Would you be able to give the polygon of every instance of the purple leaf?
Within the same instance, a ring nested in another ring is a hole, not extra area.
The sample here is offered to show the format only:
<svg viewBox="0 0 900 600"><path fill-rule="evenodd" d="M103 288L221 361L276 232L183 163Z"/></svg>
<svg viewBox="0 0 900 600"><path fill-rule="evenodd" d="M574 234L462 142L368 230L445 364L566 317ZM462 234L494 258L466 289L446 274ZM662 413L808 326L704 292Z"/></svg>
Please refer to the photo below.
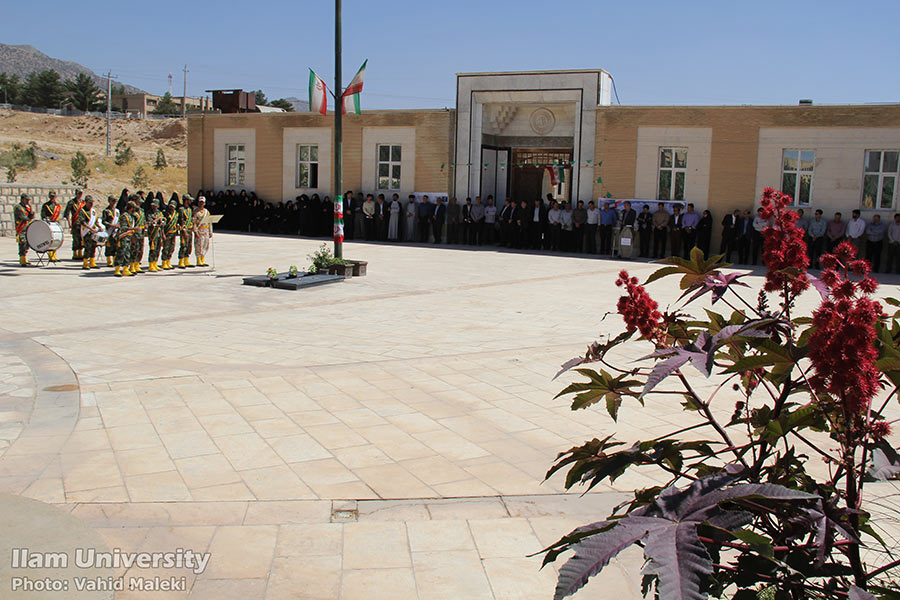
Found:
<svg viewBox="0 0 900 600"><path fill-rule="evenodd" d="M642 398L653 389L667 377L673 373L690 360L688 352L680 348L675 350L674 355L667 359L655 365L639 397Z"/></svg>
<svg viewBox="0 0 900 600"><path fill-rule="evenodd" d="M854 585L852 585L849 590L849 600L878 600L873 594Z"/></svg>
<svg viewBox="0 0 900 600"><path fill-rule="evenodd" d="M811 286L818 291L823 301L829 300L830 295L830 291L826 284L820 279L812 275L807 273L807 277Z"/></svg>
<svg viewBox="0 0 900 600"><path fill-rule="evenodd" d="M739 278L745 276L745 274L734 273L730 274L723 274L717 271L707 276L705 279L697 283L682 294L682 297L693 290L698 290L694 294L687 302L691 302L709 292L712 292L712 302L713 306L717 301L723 297L729 286L734 285L749 287L748 285L742 282L736 282Z"/></svg>

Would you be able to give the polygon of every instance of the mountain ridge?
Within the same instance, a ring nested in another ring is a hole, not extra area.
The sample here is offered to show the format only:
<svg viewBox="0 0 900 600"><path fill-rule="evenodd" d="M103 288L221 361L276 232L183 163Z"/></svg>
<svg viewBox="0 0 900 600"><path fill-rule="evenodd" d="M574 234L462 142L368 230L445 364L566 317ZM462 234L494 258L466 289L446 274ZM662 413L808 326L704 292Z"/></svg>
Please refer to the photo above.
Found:
<svg viewBox="0 0 900 600"><path fill-rule="evenodd" d="M107 81L105 77L97 74L90 69L76 62L52 57L42 52L31 44L11 45L0 43L0 73L15 74L23 81L32 72L51 69L59 73L62 80L74 79L80 72L90 76L101 89L106 89ZM139 88L122 83L127 93L146 93Z"/></svg>

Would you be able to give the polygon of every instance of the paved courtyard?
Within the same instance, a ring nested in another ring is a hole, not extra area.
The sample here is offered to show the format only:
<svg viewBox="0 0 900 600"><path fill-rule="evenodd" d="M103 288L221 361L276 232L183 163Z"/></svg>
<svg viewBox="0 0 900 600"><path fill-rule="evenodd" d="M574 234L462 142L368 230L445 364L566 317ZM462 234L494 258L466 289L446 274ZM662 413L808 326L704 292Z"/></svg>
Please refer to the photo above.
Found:
<svg viewBox="0 0 900 600"><path fill-rule="evenodd" d="M117 592L115 598L542 599L552 598L556 571L528 557L580 524L604 518L632 489L657 484L652 473L629 474L585 496L564 492L562 476L541 483L556 454L593 437L614 433L625 440L660 435L687 422L678 403L650 402L644 411L625 405L616 424L599 408L572 413L567 399L553 399L571 378L551 381L559 365L619 322L603 314L615 309L615 275L624 265L644 279L656 266L577 257L435 247L346 244L345 256L369 261L369 276L298 292L242 287L240 277L309 264L307 257L322 241L272 237L216 234L215 268L113 278L110 268L85 273L74 263L24 270L14 266L15 244L9 237L1 240L0 285L0 519L49 508L60 515L60 526L35 535L48 544L95 544L128 552L188 549L212 554L202 574L189 569L113 569L111 575L185 577L187 592ZM575 597L639 598L641 554L630 551ZM7 547L34 546L39 541L26 532ZM108 598L111 594L72 594L63 597Z"/></svg>

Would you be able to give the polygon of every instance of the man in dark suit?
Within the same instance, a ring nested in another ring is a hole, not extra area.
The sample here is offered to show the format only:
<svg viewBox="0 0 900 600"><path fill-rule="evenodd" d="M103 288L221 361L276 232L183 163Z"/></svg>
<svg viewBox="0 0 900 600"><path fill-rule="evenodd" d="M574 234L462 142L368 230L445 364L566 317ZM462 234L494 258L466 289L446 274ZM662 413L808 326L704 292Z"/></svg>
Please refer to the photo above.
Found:
<svg viewBox="0 0 900 600"><path fill-rule="evenodd" d="M753 219L749 210L745 210L736 227L738 232L737 242L739 259L739 264L748 264L748 260L751 246L751 241L753 233L753 226L752 228Z"/></svg>
<svg viewBox="0 0 900 600"><path fill-rule="evenodd" d="M353 240L354 215L352 211L352 202L353 194L352 190L348 190L342 197L342 207L344 223L344 235L345 239Z"/></svg>
<svg viewBox="0 0 900 600"><path fill-rule="evenodd" d="M510 198L506 198L504 205L500 211L498 217L498 222L500 226L500 246L511 246L511 227L514 211Z"/></svg>
<svg viewBox="0 0 900 600"><path fill-rule="evenodd" d="M529 208L526 200L521 200L517 209L515 210L513 218L513 236L514 242L513 244L515 248L525 248L528 244L528 218Z"/></svg>
<svg viewBox="0 0 900 600"><path fill-rule="evenodd" d="M379 194L375 206L375 222L378 241L386 241L387 237L387 233L389 216L388 206L385 202L384 194Z"/></svg>
<svg viewBox="0 0 900 600"><path fill-rule="evenodd" d="M722 235L720 249L719 253L725 255L726 262L731 262L731 256L733 252L738 232L738 225L741 220L739 209L735 209L733 213L725 216L722 221Z"/></svg>
<svg viewBox="0 0 900 600"><path fill-rule="evenodd" d="M529 209L528 220L529 232L531 239L531 247L535 249L541 249L543 244L544 231L546 230L548 217L547 218L548 209L545 205L543 199L536 199Z"/></svg>
<svg viewBox="0 0 900 600"><path fill-rule="evenodd" d="M473 225L473 221L471 212L472 210L472 201L471 197L467 197L465 203L462 207L461 226L461 242L463 245L470 243L469 239Z"/></svg>
<svg viewBox="0 0 900 600"><path fill-rule="evenodd" d="M446 207L440 197L434 200L436 203L433 210L431 219L434 239L434 243L437 244L441 242L443 228L446 216ZM427 196L424 196L424 201L427 201Z"/></svg>

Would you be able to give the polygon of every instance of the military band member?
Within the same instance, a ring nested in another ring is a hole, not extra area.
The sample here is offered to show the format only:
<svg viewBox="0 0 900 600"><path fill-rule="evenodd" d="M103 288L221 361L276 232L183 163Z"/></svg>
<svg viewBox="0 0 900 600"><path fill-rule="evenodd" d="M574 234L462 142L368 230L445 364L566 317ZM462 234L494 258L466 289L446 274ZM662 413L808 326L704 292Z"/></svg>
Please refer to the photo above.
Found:
<svg viewBox="0 0 900 600"><path fill-rule="evenodd" d="M75 226L80 231L82 242L83 251L82 258L82 268L86 270L93 268L98 268L95 259L95 254L97 242L96 235L100 228L98 223L98 219L93 207L93 200L91 195L87 195L78 211L75 221Z"/></svg>
<svg viewBox="0 0 900 600"><path fill-rule="evenodd" d="M158 209L156 203L149 203L149 210L147 214L147 237L149 249L149 272L157 272L161 270L157 263L162 247L164 236L164 231L165 217Z"/></svg>
<svg viewBox="0 0 900 600"><path fill-rule="evenodd" d="M180 225L179 268L193 267L189 260L190 258L193 234L193 224L191 203L194 199L188 194L182 195L183 205L180 210Z"/></svg>
<svg viewBox="0 0 900 600"><path fill-rule="evenodd" d="M164 270L169 270L174 268L170 262L174 252L177 234L178 236L180 216L177 204L173 200L167 205L163 233L163 246L162 255L163 263L161 268Z"/></svg>
<svg viewBox="0 0 900 600"><path fill-rule="evenodd" d="M82 204L82 190L77 190L74 197L68 201L63 212L63 216L68 222L72 239L73 260L81 259L83 246L80 231L74 225L79 209Z"/></svg>
<svg viewBox="0 0 900 600"><path fill-rule="evenodd" d="M41 207L41 211L40 215L42 220L52 222L59 222L60 216L61 218L62 207L56 200L56 193L52 191L48 193L49 198ZM55 249L47 251L49 262L59 262Z"/></svg>
<svg viewBox="0 0 900 600"><path fill-rule="evenodd" d="M107 241L105 247L105 254L107 266L114 267L117 245L117 233L119 216L119 212L116 208L117 199L112 196L108 196L108 207L103 210L101 214L101 220L108 234Z"/></svg>
<svg viewBox="0 0 900 600"><path fill-rule="evenodd" d="M198 200L199 207L193 213L192 217L194 232L194 249L197 259L196 266L208 266L205 260L205 256L208 252L212 235L212 226L208 223L205 224L201 221L210 214L205 206L206 198L199 195Z"/></svg>
<svg viewBox="0 0 900 600"><path fill-rule="evenodd" d="M119 220L117 252L115 266L115 276L129 276L133 275L130 267L132 263L131 250L131 242L134 232L134 222L135 224L134 212L136 205L130 201L126 203L125 212L121 212Z"/></svg>
<svg viewBox="0 0 900 600"><path fill-rule="evenodd" d="M20 197L20 202L14 208L14 217L16 237L18 243L19 263L22 267L30 264L27 258L28 245L26 239L26 230L28 226L34 219L34 212L30 204L30 197L23 193Z"/></svg>
<svg viewBox="0 0 900 600"><path fill-rule="evenodd" d="M134 224L134 232L131 242L131 255L132 259L131 270L134 273L142 273L140 266L143 257L144 247L144 240L146 229L146 217L143 205L143 201L139 195L135 201L136 208L133 213L135 221Z"/></svg>

